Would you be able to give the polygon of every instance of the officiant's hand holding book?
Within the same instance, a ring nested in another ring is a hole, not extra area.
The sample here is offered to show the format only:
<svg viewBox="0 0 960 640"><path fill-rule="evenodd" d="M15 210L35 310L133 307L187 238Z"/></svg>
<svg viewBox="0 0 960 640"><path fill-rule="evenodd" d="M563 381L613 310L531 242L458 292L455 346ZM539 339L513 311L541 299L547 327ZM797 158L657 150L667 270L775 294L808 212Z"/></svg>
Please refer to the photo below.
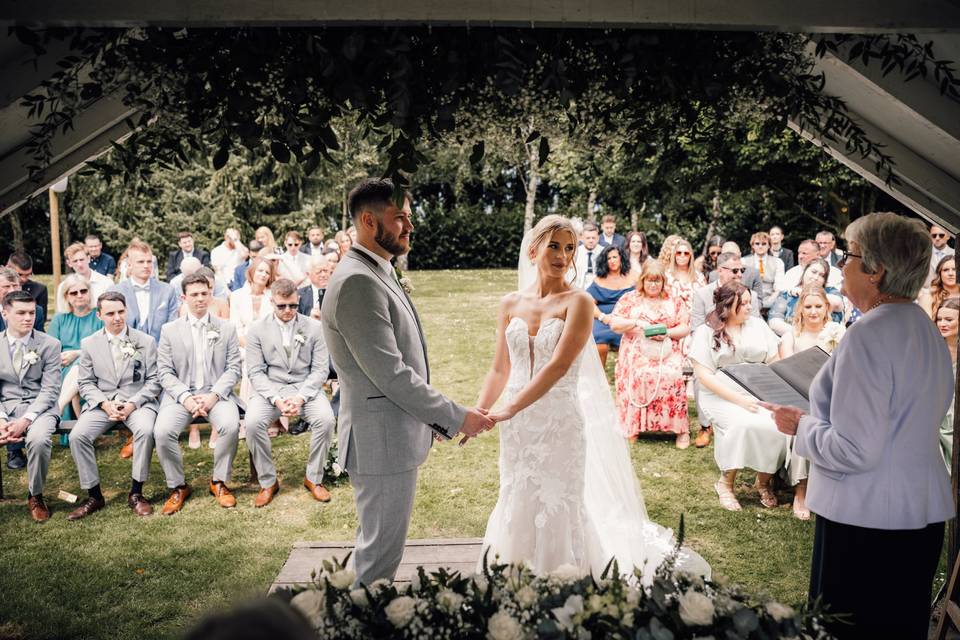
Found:
<svg viewBox="0 0 960 640"><path fill-rule="evenodd" d="M795 407L764 402L760 402L759 405L771 412L775 423L779 431L787 435L794 436L797 431L799 420L806 413Z"/></svg>
<svg viewBox="0 0 960 640"><path fill-rule="evenodd" d="M819 347L813 347L768 365L757 363L746 363L732 365L719 369L751 396L772 405L793 407L804 413L809 411L809 388L815 376L831 356Z"/></svg>

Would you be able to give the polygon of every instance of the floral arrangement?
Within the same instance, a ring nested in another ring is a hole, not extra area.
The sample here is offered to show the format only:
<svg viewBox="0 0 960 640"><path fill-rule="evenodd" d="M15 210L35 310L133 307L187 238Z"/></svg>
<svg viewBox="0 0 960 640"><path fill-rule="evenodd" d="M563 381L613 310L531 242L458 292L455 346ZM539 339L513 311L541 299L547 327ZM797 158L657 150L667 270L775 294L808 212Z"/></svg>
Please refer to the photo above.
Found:
<svg viewBox="0 0 960 640"><path fill-rule="evenodd" d="M328 450L327 458L325 462L323 472L325 480L329 483L336 484L347 481L348 477L347 473L341 466L338 461L338 449L336 437L334 438L331 443Z"/></svg>
<svg viewBox="0 0 960 640"><path fill-rule="evenodd" d="M657 570L650 586L641 585L638 574L622 578L614 562L598 578L583 575L573 566L563 566L546 576L537 576L524 564L488 564L485 556L483 573L468 577L442 569L427 574L421 566L409 585L396 585L384 580L353 590L355 575L342 561L326 561L307 587L276 593L307 619L320 638L338 639L379 638L433 638L507 640L535 638L632 638L650 640L725 638L762 639L787 638L824 639L830 637L823 627L823 618L816 611L798 610L768 599L752 597L738 587L673 570L669 559Z"/></svg>
<svg viewBox="0 0 960 640"><path fill-rule="evenodd" d="M209 343L214 343L220 339L220 333L218 329L213 325L208 323L206 327L206 337Z"/></svg>
<svg viewBox="0 0 960 640"><path fill-rule="evenodd" d="M302 346L306 343L307 339L305 335L302 330L298 330L293 337L295 343Z"/></svg>
<svg viewBox="0 0 960 640"><path fill-rule="evenodd" d="M403 290L409 295L413 293L414 289L411 279L403 274L402 270L398 267L394 265L394 269L397 280Z"/></svg>
<svg viewBox="0 0 960 640"><path fill-rule="evenodd" d="M141 358L139 350L134 342L128 338L124 338L119 344L119 350L124 359L133 359L139 361Z"/></svg>
<svg viewBox="0 0 960 640"><path fill-rule="evenodd" d="M23 357L24 362L27 366L31 366L36 363L40 360L40 356L36 348L31 348L26 351Z"/></svg>
<svg viewBox="0 0 960 640"><path fill-rule="evenodd" d="M838 344L845 332L844 328L841 324L834 322L828 322L818 335L817 340L818 346L828 353L832 353L836 348Z"/></svg>

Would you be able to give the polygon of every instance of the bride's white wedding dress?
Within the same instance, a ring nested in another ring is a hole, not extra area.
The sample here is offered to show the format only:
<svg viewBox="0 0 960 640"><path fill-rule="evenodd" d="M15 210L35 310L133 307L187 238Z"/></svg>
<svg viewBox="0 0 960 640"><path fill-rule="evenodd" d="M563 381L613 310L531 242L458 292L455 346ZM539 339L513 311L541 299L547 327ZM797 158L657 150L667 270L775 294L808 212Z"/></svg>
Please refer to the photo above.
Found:
<svg viewBox="0 0 960 640"><path fill-rule="evenodd" d="M490 561L497 555L500 562L527 562L537 574L545 574L563 565L572 565L585 574L592 571L598 577L613 556L617 559L621 572L630 572L635 565L643 569L645 583L650 581L656 568L676 545L671 531L648 520L626 445L616 424L612 398L592 339L588 343L565 374L545 395L508 421L500 423L500 488L498 500L488 522L483 545ZM505 335L512 370L505 391L508 396L516 395L551 358L566 324L559 318L545 319L536 335L531 337L526 321L515 317L508 324ZM678 568L709 576L709 566L700 556L684 547L679 554Z"/></svg>

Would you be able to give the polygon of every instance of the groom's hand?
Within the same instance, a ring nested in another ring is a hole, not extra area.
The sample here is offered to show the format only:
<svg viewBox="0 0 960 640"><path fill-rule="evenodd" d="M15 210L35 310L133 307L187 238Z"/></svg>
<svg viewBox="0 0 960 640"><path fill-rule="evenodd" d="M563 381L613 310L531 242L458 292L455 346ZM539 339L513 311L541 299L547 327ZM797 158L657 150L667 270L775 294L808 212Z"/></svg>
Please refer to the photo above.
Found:
<svg viewBox="0 0 960 640"><path fill-rule="evenodd" d="M476 436L485 431L492 429L496 425L493 421L485 415L485 411L476 408L469 409L462 425L460 431L465 436L459 443L461 447L471 438Z"/></svg>

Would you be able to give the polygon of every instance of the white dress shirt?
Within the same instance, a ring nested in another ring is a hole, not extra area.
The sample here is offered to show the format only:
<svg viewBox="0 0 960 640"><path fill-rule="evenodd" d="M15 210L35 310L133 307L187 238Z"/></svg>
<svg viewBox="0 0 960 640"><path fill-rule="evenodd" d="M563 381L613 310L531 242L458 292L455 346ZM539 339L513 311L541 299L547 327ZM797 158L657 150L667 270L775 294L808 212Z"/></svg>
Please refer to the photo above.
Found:
<svg viewBox="0 0 960 640"><path fill-rule="evenodd" d="M22 350L22 355L21 370L15 372L19 377L29 366L26 361L27 345L27 341L30 336L30 333L20 339L13 336L7 331L6 335L10 351L11 363L18 347ZM37 414L33 412L29 412L22 416L32 423L36 419Z"/></svg>
<svg viewBox="0 0 960 640"><path fill-rule="evenodd" d="M133 278L130 278L134 288L139 314L141 321L141 325L145 323L150 313L150 282L149 280L142 284Z"/></svg>
<svg viewBox="0 0 960 640"><path fill-rule="evenodd" d="M235 268L245 260L243 247L237 242L233 249L228 248L225 242L216 246L211 252L210 259L211 265L217 278L222 282L227 283L232 279Z"/></svg>
<svg viewBox="0 0 960 640"><path fill-rule="evenodd" d="M396 277L394 267L390 261L367 249L358 243L353 245L354 248L373 258L379 266L383 272L393 280L396 281Z"/></svg>

